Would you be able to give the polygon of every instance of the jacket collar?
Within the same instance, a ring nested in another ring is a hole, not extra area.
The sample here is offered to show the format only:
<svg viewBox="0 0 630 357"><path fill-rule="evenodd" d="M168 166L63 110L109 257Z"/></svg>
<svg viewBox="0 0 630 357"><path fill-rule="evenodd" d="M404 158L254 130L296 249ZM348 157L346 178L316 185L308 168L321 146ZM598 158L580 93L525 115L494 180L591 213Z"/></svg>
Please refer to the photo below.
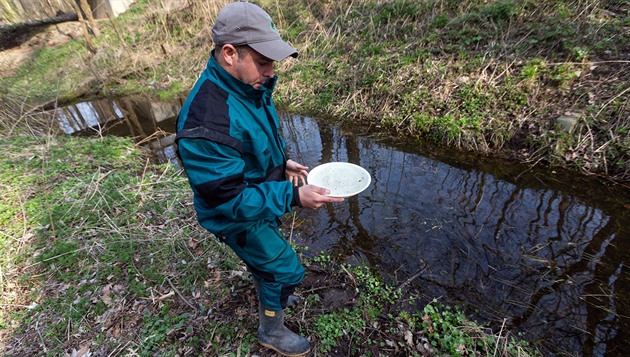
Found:
<svg viewBox="0 0 630 357"><path fill-rule="evenodd" d="M237 79L219 65L214 56L214 50L212 50L204 74L208 78L212 78L216 79L218 84L226 90L237 95L244 96L253 99L259 99L266 94L271 95L275 87L277 80L277 75L267 81L264 85L257 88L254 87Z"/></svg>

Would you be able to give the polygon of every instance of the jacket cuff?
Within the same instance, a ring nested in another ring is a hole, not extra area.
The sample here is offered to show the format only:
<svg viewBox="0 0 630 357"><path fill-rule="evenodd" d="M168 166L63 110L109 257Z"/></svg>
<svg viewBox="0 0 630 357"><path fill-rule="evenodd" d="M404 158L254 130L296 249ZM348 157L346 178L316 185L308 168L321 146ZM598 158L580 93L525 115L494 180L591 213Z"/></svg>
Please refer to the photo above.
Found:
<svg viewBox="0 0 630 357"><path fill-rule="evenodd" d="M293 196L291 205L292 207L296 207L296 206L301 208L302 206L299 195L299 187L297 186L293 186Z"/></svg>

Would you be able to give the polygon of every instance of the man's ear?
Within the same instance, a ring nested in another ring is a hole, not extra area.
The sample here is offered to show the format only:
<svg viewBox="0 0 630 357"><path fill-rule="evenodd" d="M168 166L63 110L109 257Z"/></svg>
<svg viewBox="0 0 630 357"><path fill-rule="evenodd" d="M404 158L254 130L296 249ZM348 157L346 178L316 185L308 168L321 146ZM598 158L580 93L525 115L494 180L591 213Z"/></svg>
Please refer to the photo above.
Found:
<svg viewBox="0 0 630 357"><path fill-rule="evenodd" d="M227 44L221 47L221 55L227 64L232 65L236 59L236 56L238 56L237 50L234 46L230 44Z"/></svg>

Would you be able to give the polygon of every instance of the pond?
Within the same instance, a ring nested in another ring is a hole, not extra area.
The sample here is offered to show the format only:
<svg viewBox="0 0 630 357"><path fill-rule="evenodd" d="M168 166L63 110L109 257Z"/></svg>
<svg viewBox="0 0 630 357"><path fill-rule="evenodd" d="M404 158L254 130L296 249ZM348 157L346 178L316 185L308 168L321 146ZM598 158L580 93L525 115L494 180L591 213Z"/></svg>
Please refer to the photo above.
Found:
<svg viewBox="0 0 630 357"><path fill-rule="evenodd" d="M282 115L282 130L291 158L312 168L319 164L334 161L352 162L366 168L372 176L372 182L366 191L339 204L329 205L317 211L297 210L292 238L309 246L309 254L327 253L341 256L354 263L368 264L393 281L400 282L422 271L410 284L428 300L438 298L445 303L460 305L480 321L489 321L496 332L500 329L523 333L525 339L542 344L548 354L589 355L622 355L630 346L630 275L625 261L630 259L630 191L627 187L556 170L521 165L513 162L459 153L422 144L362 133L358 128L345 129L331 126L313 118L296 115ZM67 134L131 135L154 150L160 162L170 161L178 165L172 142L178 103L143 102L126 99L94 102L67 107L56 115Z"/></svg>

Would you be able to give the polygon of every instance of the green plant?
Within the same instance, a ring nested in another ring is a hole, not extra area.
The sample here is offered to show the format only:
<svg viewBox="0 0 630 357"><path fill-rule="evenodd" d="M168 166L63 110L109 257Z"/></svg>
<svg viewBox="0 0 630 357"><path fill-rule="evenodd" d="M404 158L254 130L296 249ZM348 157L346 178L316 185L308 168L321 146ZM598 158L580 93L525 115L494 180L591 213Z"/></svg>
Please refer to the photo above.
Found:
<svg viewBox="0 0 630 357"><path fill-rule="evenodd" d="M424 306L421 326L431 345L440 353L445 353L452 356L477 355L493 355L497 353L502 356L532 356L539 354L527 343L510 336L496 336L488 332L489 329L483 327L474 322L470 321L458 307L446 306L434 300ZM406 320L410 319L407 315Z"/></svg>
<svg viewBox="0 0 630 357"><path fill-rule="evenodd" d="M143 327L140 334L141 340L141 347L140 356L151 356L160 349L167 339L178 330L183 329L186 322L190 317L190 314L186 313L178 315L172 315L168 313L169 305L167 304L156 314L146 312L143 319Z"/></svg>
<svg viewBox="0 0 630 357"><path fill-rule="evenodd" d="M520 72L520 77L524 80L532 81L533 82L540 78L541 74L545 72L547 68L547 65L544 60L540 59L535 59L526 63L522 68Z"/></svg>
<svg viewBox="0 0 630 357"><path fill-rule="evenodd" d="M458 310L452 311L448 306L441 309L435 306L438 302L434 300L431 304L427 304L423 310L426 316L425 320L422 325L432 345L442 351L454 355L463 355L466 350L477 345L477 343L466 337L460 328L467 323L465 316Z"/></svg>
<svg viewBox="0 0 630 357"><path fill-rule="evenodd" d="M313 261L317 263L323 265L321 266L325 267L330 263L331 263L333 259L331 255L324 253L322 253L312 258Z"/></svg>

